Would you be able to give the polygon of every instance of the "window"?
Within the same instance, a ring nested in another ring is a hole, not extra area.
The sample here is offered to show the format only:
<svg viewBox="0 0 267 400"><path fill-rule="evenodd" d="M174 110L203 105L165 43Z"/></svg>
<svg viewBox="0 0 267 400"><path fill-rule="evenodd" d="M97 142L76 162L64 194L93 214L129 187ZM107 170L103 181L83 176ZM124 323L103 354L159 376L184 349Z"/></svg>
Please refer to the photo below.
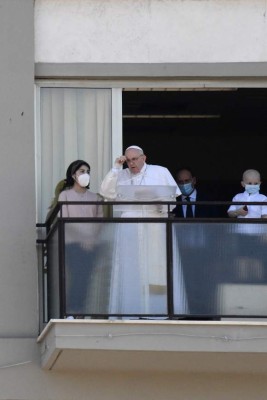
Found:
<svg viewBox="0 0 267 400"><path fill-rule="evenodd" d="M76 159L83 159L91 165L91 190L98 193L101 180L111 166L112 130L112 89L97 89L70 87L41 87L37 90L38 95L37 102L38 106L36 145L37 175L37 187L38 221L44 221L51 201L54 196L54 190L58 182L65 178L66 169L70 163Z"/></svg>

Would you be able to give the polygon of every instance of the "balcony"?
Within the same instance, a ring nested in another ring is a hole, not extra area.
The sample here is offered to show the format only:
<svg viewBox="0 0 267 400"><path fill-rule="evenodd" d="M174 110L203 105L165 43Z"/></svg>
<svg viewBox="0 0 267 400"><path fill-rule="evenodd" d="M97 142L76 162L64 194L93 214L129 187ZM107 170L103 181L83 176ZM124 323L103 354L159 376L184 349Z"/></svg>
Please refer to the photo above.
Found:
<svg viewBox="0 0 267 400"><path fill-rule="evenodd" d="M219 371L227 366L234 372L256 371L261 363L266 362L265 338L267 334L267 272L266 267L267 219L173 219L169 214L161 218L144 217L138 218L119 218L109 210L115 203L102 203L106 210L104 218L63 218L58 210L63 204L56 211L57 219L46 225L48 235L41 241L43 250L43 304L45 328L37 339L41 346L43 368L58 370L69 368L92 370L105 369L123 370L127 369L173 371L191 369L198 371ZM143 207L158 206L155 202L143 202ZM216 360L216 354L220 352L220 364ZM154 360L160 356L160 366ZM174 203L168 202L165 207L169 207ZM90 244L86 247L88 236Z"/></svg>

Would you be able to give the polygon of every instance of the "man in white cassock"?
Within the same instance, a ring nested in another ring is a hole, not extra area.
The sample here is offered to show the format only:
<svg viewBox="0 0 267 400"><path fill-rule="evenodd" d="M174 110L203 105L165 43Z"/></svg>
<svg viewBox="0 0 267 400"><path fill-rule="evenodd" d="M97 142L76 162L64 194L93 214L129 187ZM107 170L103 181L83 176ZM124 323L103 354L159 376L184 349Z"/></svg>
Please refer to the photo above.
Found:
<svg viewBox="0 0 267 400"><path fill-rule="evenodd" d="M114 250L110 292L110 314L134 315L139 314L167 314L167 265L166 242L166 225L158 222L153 223L119 223L114 235ZM127 148L124 155L116 158L114 166L105 177L101 185L100 193L106 200L133 201L149 201L166 200L171 201L181 194L180 190L168 169L162 166L146 164L146 155L141 148L133 145ZM120 209L120 216L125 218L134 217L143 217L158 218L167 217L167 205L131 205L115 206L114 209ZM173 198L160 198L160 193L166 189L173 193ZM132 198L126 194L126 199L123 195L127 189L127 185L129 192L134 194ZM126 161L128 168L121 169Z"/></svg>

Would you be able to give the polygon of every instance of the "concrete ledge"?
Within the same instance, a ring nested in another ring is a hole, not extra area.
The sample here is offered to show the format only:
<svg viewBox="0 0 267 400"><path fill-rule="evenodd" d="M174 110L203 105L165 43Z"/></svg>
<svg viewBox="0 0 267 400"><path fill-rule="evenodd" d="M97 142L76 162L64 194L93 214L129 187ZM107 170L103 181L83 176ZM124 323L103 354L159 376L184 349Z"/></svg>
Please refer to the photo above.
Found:
<svg viewBox="0 0 267 400"><path fill-rule="evenodd" d="M38 338L38 342L41 346L42 364L43 369L58 370L74 369L81 370L110 370L123 371L127 370L172 371L221 372L230 371L234 373L267 373L267 322L193 321L142 321L138 320L126 321L118 320L114 321L100 320L51 320Z"/></svg>
<svg viewBox="0 0 267 400"><path fill-rule="evenodd" d="M67 64L57 63L35 63L35 75L36 79L57 79L61 78L70 79L83 79L87 78L94 79L107 79L154 78L166 79L185 78L238 78L262 78L267 76L267 63L252 62L246 63L236 63L157 63L153 64L131 63L73 63Z"/></svg>

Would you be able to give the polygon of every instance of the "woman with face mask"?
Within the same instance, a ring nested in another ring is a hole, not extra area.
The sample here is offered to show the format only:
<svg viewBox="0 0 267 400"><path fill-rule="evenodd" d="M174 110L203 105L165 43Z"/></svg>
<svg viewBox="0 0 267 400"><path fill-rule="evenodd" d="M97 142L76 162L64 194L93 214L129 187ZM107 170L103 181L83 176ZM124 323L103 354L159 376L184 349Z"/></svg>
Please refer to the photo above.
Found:
<svg viewBox="0 0 267 400"><path fill-rule="evenodd" d="M66 315L77 315L90 313L90 288L94 273L94 268L96 264L98 239L99 232L101 224L96 223L90 222L71 223L65 222L65 270L66 304ZM65 182L63 190L60 194L58 200L63 202L91 202L102 201L102 198L89 190L90 176L90 165L86 162L82 160L75 160L67 169ZM64 204L62 207L62 217L75 218L80 218L103 217L103 208L101 204Z"/></svg>

